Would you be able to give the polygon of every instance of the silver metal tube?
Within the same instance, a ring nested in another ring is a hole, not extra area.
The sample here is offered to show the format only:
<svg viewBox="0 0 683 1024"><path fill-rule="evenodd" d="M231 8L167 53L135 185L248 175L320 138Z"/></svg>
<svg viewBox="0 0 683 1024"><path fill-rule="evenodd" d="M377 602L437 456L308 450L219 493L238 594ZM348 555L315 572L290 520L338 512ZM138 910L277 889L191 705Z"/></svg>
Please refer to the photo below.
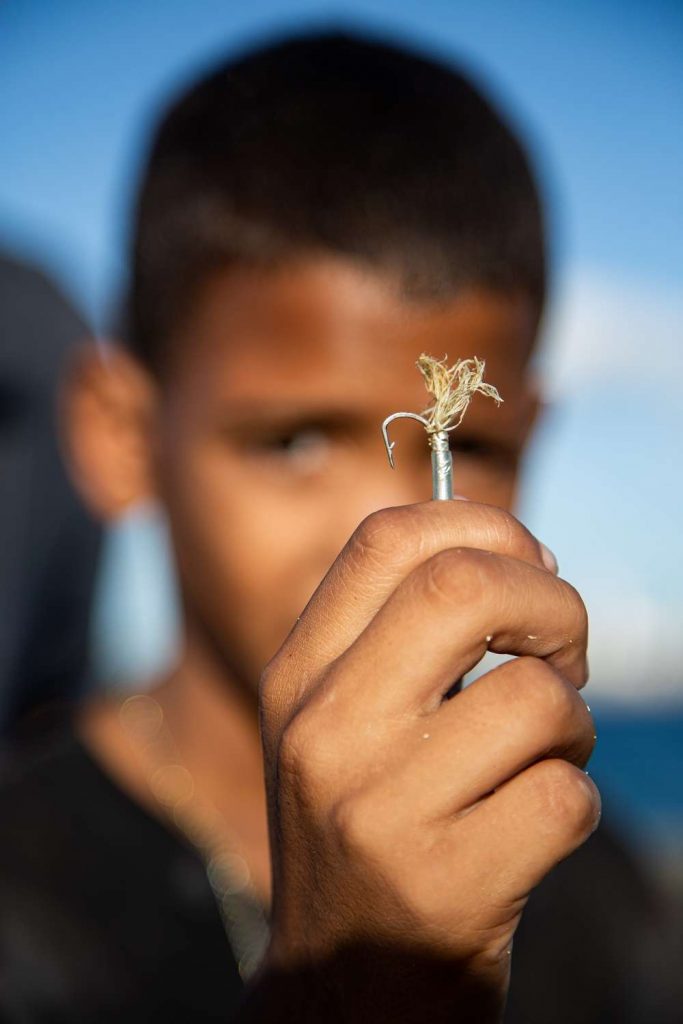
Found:
<svg viewBox="0 0 683 1024"><path fill-rule="evenodd" d="M450 450L449 437L446 431L440 431L430 435L433 489L433 500L449 500L453 498L452 468L452 455Z"/></svg>

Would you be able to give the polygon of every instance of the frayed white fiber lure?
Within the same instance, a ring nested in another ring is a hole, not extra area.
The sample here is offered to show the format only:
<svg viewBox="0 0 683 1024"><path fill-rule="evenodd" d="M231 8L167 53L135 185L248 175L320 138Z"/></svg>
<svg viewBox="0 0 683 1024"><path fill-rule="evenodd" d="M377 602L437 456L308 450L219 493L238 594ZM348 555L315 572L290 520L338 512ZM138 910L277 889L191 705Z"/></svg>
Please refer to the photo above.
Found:
<svg viewBox="0 0 683 1024"><path fill-rule="evenodd" d="M439 361L423 352L416 364L423 377L426 389L434 399L434 403L420 414L409 412L397 412L387 417L382 424L382 433L390 465L395 468L393 453L395 442L389 442L388 427L395 419L408 418L419 421L427 432L431 450L433 493L433 500L450 500L453 496L452 471L452 458L448 434L460 425L472 398L477 392L491 398L499 405L503 400L494 386L483 381L485 362L475 357L463 360L457 360L453 366L448 366L447 357Z"/></svg>

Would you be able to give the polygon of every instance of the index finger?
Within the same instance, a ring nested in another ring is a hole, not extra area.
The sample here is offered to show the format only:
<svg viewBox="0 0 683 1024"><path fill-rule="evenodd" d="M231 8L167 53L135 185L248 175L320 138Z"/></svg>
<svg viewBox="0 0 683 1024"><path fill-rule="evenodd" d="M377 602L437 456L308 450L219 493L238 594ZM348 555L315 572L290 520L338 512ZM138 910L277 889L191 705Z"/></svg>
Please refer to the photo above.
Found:
<svg viewBox="0 0 683 1024"><path fill-rule="evenodd" d="M547 570L547 549L512 515L497 507L463 500L434 501L382 510L366 518L355 531L319 586L285 645L288 657L294 656L300 681L313 677L344 652L356 639L398 586L419 565L443 550L456 547L469 547L505 555Z"/></svg>

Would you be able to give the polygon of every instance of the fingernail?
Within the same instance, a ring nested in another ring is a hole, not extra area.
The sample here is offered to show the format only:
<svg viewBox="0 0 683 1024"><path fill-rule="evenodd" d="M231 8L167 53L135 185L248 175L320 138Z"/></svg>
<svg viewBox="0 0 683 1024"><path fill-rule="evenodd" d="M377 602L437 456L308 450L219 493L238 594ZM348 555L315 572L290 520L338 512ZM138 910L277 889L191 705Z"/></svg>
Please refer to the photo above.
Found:
<svg viewBox="0 0 683 1024"><path fill-rule="evenodd" d="M469 501L469 499L465 496L461 494L457 494L453 493L453 498L458 500Z"/></svg>
<svg viewBox="0 0 683 1024"><path fill-rule="evenodd" d="M542 560L546 568L554 574L557 575L558 571L558 565L556 557L546 545L540 542L540 545Z"/></svg>

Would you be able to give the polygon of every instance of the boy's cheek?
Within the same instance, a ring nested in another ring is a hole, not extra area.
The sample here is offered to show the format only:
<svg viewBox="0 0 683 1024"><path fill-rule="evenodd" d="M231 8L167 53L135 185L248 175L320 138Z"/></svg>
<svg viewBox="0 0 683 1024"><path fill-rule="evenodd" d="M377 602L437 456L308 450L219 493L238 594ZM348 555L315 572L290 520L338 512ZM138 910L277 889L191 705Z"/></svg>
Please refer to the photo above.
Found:
<svg viewBox="0 0 683 1024"><path fill-rule="evenodd" d="M224 508L221 516L199 516L192 524L176 525L174 535L186 599L190 598L200 618L208 622L228 661L240 663L255 685L262 669L282 643L335 556L324 534L320 535L321 522L263 501L239 510Z"/></svg>
<svg viewBox="0 0 683 1024"><path fill-rule="evenodd" d="M501 468L488 466L486 463L478 464L472 460L458 461L457 452L454 458L454 484L457 492L474 501L499 507L508 510L514 510L517 482L517 474L514 468Z"/></svg>

